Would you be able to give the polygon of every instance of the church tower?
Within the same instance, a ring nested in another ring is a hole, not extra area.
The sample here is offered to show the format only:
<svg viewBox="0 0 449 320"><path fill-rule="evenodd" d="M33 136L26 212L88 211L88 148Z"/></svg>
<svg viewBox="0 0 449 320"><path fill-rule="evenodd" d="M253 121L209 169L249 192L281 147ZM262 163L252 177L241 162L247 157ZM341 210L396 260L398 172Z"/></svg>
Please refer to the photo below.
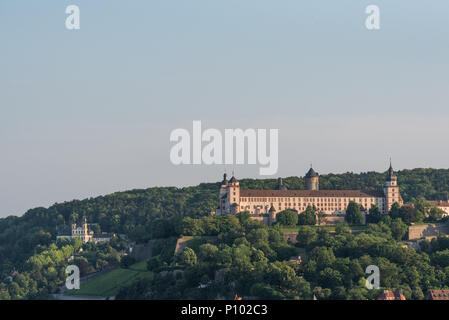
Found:
<svg viewBox="0 0 449 320"><path fill-rule="evenodd" d="M88 226L86 217L84 215L82 229L83 234L82 237L83 243L84 243L88 242L89 238L88 231Z"/></svg>
<svg viewBox="0 0 449 320"><path fill-rule="evenodd" d="M319 190L319 177L318 173L314 171L314 170L311 165L311 167L310 170L306 173L305 178L306 189L309 190Z"/></svg>
<svg viewBox="0 0 449 320"><path fill-rule="evenodd" d="M383 211L386 215L390 210L393 204L396 202L401 205L403 204L402 197L400 196L399 187L397 181L397 176L395 176L393 168L392 169L391 158L390 161L390 166L387 173L387 176L384 188L384 192L385 202L383 207Z"/></svg>

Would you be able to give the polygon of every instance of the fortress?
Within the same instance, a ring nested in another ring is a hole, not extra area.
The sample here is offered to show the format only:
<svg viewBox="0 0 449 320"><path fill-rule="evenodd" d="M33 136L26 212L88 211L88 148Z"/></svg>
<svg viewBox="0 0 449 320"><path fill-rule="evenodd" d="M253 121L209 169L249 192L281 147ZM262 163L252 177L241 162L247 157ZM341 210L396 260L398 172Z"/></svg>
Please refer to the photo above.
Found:
<svg viewBox="0 0 449 320"><path fill-rule="evenodd" d="M264 221L270 224L276 221L276 214L287 209L295 210L299 213L305 211L308 205L315 207L317 211L323 212L326 216L331 217L344 216L349 203L353 201L360 205L362 212L367 213L373 205L377 205L382 214L387 214L395 202L402 206L403 200L400 194L396 177L390 161L390 166L387 174L386 181L383 187L383 192L355 190L319 190L319 174L312 168L306 173L305 178L306 190L288 190L283 184L282 178L279 178L276 186L274 190L241 190L239 182L234 176L228 181L226 173L224 176L219 193L219 207L216 212L217 215L236 214L242 211L249 211L253 219Z"/></svg>

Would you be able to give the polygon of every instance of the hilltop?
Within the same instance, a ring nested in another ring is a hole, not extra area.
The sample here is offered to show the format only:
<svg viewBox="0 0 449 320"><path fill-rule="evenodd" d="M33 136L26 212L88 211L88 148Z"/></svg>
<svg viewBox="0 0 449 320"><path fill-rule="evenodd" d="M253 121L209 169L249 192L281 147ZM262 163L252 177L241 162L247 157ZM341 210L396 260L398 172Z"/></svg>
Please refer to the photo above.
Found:
<svg viewBox="0 0 449 320"><path fill-rule="evenodd" d="M197 186L181 188L169 187L158 187L120 192L94 198L57 203L48 208L33 208L20 217L12 216L0 219L0 282L7 278L12 270L25 270L27 260L32 256L40 253L54 241L56 236L56 226L69 222L74 218L86 216L89 222L96 222L100 231L127 235L132 242L142 243L154 238L163 238L180 235L180 231L176 229L176 222L187 216L194 217L206 216L217 207L218 199L219 183L203 183ZM431 199L449 199L449 169L412 169L397 172L399 186L405 202L420 197ZM385 181L385 173L368 172L358 174L352 173L320 175L321 189L352 189L377 190ZM241 189L272 189L276 183L276 179L240 179ZM286 177L283 183L290 189L304 189L304 179L300 177Z"/></svg>

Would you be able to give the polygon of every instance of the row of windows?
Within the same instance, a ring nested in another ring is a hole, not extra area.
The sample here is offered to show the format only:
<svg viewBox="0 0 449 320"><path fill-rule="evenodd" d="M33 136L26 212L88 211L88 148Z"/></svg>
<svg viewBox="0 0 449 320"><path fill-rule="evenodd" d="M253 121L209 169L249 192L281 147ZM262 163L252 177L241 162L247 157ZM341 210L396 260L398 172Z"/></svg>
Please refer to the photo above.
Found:
<svg viewBox="0 0 449 320"><path fill-rule="evenodd" d="M243 202L288 202L288 203L296 201L297 202L301 202L324 203L337 203L353 201L361 203L361 202L368 203L368 202L372 203L376 202L374 198L289 198L248 198L244 197L240 199Z"/></svg>
<svg viewBox="0 0 449 320"><path fill-rule="evenodd" d="M298 204L286 204L278 203L277 207L280 209L292 209L304 211L307 208L308 204L302 204L304 205ZM346 210L347 206L345 206L341 204L335 205L319 204L314 206L318 209L329 210ZM262 205L242 205L240 206L241 210L256 209L262 209L265 207ZM368 205L365 209L369 209L372 205ZM269 208L269 205L264 208ZM270 204L274 206L276 205L272 204Z"/></svg>

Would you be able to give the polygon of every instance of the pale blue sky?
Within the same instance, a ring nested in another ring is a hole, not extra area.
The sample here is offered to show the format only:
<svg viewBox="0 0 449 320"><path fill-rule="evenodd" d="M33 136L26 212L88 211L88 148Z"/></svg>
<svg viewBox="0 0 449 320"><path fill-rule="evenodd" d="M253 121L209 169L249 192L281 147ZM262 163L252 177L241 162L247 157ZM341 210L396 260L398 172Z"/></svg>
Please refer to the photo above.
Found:
<svg viewBox="0 0 449 320"><path fill-rule="evenodd" d="M0 0L0 216L23 214L28 208L135 188L172 185L183 186L220 180L223 166L173 166L169 160L169 131L181 127L191 130L192 120L202 120L204 128L280 128L279 176L303 175L311 161L319 173L355 171L385 170L388 156L393 156L395 168L432 167L448 167L449 155L447 140L449 133L449 2L445 0L421 1L416 0L370 1L227 0L91 1L32 1ZM364 27L365 6L376 3L381 9L381 30L369 31ZM76 31L65 30L65 7L71 4L79 5L81 12L81 29ZM238 177L258 177L258 166L236 166Z"/></svg>

